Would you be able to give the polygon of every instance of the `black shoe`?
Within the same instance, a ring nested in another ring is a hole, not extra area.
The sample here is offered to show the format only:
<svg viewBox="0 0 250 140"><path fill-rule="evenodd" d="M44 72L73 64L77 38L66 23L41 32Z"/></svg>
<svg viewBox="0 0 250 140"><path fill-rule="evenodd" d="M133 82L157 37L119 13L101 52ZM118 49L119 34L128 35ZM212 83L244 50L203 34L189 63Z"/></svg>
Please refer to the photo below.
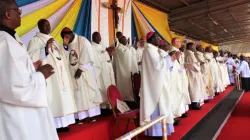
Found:
<svg viewBox="0 0 250 140"><path fill-rule="evenodd" d="M79 124L77 125L82 124L83 124L79 119L75 119L75 124Z"/></svg>
<svg viewBox="0 0 250 140"><path fill-rule="evenodd" d="M201 108L200 103L198 102L192 102L191 104L191 108L194 110L200 110Z"/></svg>
<svg viewBox="0 0 250 140"><path fill-rule="evenodd" d="M151 139L154 140L162 140L162 136L152 136Z"/></svg>
<svg viewBox="0 0 250 140"><path fill-rule="evenodd" d="M96 120L92 117L90 117L86 119L88 122L96 122Z"/></svg>
<svg viewBox="0 0 250 140"><path fill-rule="evenodd" d="M220 94L217 92L216 91L215 96L218 96Z"/></svg>
<svg viewBox="0 0 250 140"><path fill-rule="evenodd" d="M178 126L181 121L177 119L175 119L174 122L173 126L174 124L174 126Z"/></svg>
<svg viewBox="0 0 250 140"><path fill-rule="evenodd" d="M187 118L189 116L187 115L189 114L185 113L183 114L182 114L181 118Z"/></svg>
<svg viewBox="0 0 250 140"><path fill-rule="evenodd" d="M204 100L204 103L208 103L210 101L208 100Z"/></svg>
<svg viewBox="0 0 250 140"><path fill-rule="evenodd" d="M70 130L70 128L69 127L66 127L62 128L57 128L57 133L64 132L69 132Z"/></svg>

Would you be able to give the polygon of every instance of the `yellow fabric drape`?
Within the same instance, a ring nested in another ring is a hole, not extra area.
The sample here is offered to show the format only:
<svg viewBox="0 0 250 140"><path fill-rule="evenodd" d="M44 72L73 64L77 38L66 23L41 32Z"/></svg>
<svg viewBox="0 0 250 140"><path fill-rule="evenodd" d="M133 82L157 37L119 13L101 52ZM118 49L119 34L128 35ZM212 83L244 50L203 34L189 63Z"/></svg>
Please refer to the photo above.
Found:
<svg viewBox="0 0 250 140"><path fill-rule="evenodd" d="M22 36L37 26L37 22L41 19L46 19L53 15L55 13L61 8L69 1L67 0L58 0L49 5L28 15L23 17L21 21L21 26L18 28L16 30L19 36Z"/></svg>
<svg viewBox="0 0 250 140"><path fill-rule="evenodd" d="M72 5L67 13L61 21L57 26L52 33L52 35L55 39L61 43L63 42L63 41L60 35L61 31L64 27L68 27L72 29L73 31L74 26L78 16L82 1L83 0L75 0L75 1Z"/></svg>
<svg viewBox="0 0 250 140"><path fill-rule="evenodd" d="M172 39L168 23L168 14L165 13L150 7L143 4L139 2L135 1L134 2L138 8L139 8L142 13L151 24L163 38L169 42L171 42Z"/></svg>

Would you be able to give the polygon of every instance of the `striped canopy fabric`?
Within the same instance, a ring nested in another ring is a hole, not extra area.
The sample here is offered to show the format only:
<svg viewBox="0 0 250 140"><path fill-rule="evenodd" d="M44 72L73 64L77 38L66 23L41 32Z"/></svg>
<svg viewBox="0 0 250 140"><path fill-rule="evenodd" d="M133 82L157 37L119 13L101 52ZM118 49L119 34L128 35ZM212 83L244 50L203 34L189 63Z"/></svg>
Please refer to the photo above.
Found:
<svg viewBox="0 0 250 140"><path fill-rule="evenodd" d="M163 40L164 38L167 42L171 42L172 36L171 38L170 30L168 24L168 15L165 13L155 9L136 1L133 1L132 8L133 6L133 12L134 22L136 29L136 33L137 31L138 38L140 38L146 35L148 32L153 31L158 33Z"/></svg>
<svg viewBox="0 0 250 140"><path fill-rule="evenodd" d="M104 2L112 4L112 0L15 0L22 11L21 26L16 30L18 34L26 46L34 35L39 31L37 26L37 22L41 19L46 19L50 22L51 26L51 35L57 40L62 43L62 40L60 36L60 32L64 27L68 27L78 34L84 36L91 41L91 34L96 31L100 32L102 39L102 45L107 47L113 43L115 38L114 33L114 14L112 8L105 7L103 4ZM165 13L141 3L136 0L117 0L117 5L124 10L118 13L119 17L119 23L117 31L122 31L125 36L132 39L135 38L140 38L148 33L148 32L153 31L158 33L162 39L166 40L170 44L172 37L179 37L182 41L187 42L186 36L180 36L175 34L170 31L168 23L168 14ZM212 44L210 44L201 41L200 43L205 47ZM216 51L218 47L212 45Z"/></svg>
<svg viewBox="0 0 250 140"><path fill-rule="evenodd" d="M92 0L15 0L22 11L21 26L16 30L18 34L21 38L23 42L27 45L33 36L39 31L37 26L37 22L41 19L46 19L50 22L51 26L51 31L52 29L51 35L60 42L62 42L60 35L61 30L65 27L69 27L75 32L80 35L82 35L89 39L91 38L91 10Z"/></svg>
<svg viewBox="0 0 250 140"><path fill-rule="evenodd" d="M146 35L147 33L151 31L155 32L159 34L161 38L165 40L170 44L172 38L177 37L183 42L185 43L192 42L196 44L200 44L204 47L211 46L214 50L218 51L218 46L215 46L202 41L197 41L189 39L187 37L175 34L176 33L171 32L168 23L168 14L165 13L134 0L132 4L133 9L132 18L132 36L134 37L141 38L141 37Z"/></svg>

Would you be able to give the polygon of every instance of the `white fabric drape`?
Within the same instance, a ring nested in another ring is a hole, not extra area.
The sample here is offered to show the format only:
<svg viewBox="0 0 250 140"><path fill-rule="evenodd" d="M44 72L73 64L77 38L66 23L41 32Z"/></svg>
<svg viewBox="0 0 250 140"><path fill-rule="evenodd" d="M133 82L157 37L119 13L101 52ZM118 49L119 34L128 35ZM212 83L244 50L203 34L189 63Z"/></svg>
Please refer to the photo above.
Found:
<svg viewBox="0 0 250 140"><path fill-rule="evenodd" d="M109 45L109 32L108 15L108 8L102 6L102 2L109 2L109 0L101 0L101 3L99 3L99 0L92 0L91 23L91 33L98 31L98 20L100 20L100 29L99 33L101 34L102 40L101 42L102 46L108 47ZM101 4L100 7L100 17L98 17L99 11L99 4ZM98 19L99 18L101 19Z"/></svg>
<svg viewBox="0 0 250 140"><path fill-rule="evenodd" d="M118 0L118 5L119 7L124 8L124 12L123 13L119 13L119 18L120 16L119 20L118 31L124 32L123 33L123 35L126 36L126 37L131 39L132 42L133 39L131 37L131 18L132 18L131 16L132 8L131 4L132 0ZM123 21L124 19L124 23Z"/></svg>

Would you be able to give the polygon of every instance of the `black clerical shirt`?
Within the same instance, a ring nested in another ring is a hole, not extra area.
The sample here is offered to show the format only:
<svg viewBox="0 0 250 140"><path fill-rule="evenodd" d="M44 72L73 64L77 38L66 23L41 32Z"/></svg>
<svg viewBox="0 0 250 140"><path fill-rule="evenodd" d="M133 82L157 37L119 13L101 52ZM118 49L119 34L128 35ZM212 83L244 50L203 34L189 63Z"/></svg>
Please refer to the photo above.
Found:
<svg viewBox="0 0 250 140"><path fill-rule="evenodd" d="M14 38L17 39L15 37L16 31L12 29L9 28L9 27L2 25L0 25L0 31L4 31L8 33Z"/></svg>

